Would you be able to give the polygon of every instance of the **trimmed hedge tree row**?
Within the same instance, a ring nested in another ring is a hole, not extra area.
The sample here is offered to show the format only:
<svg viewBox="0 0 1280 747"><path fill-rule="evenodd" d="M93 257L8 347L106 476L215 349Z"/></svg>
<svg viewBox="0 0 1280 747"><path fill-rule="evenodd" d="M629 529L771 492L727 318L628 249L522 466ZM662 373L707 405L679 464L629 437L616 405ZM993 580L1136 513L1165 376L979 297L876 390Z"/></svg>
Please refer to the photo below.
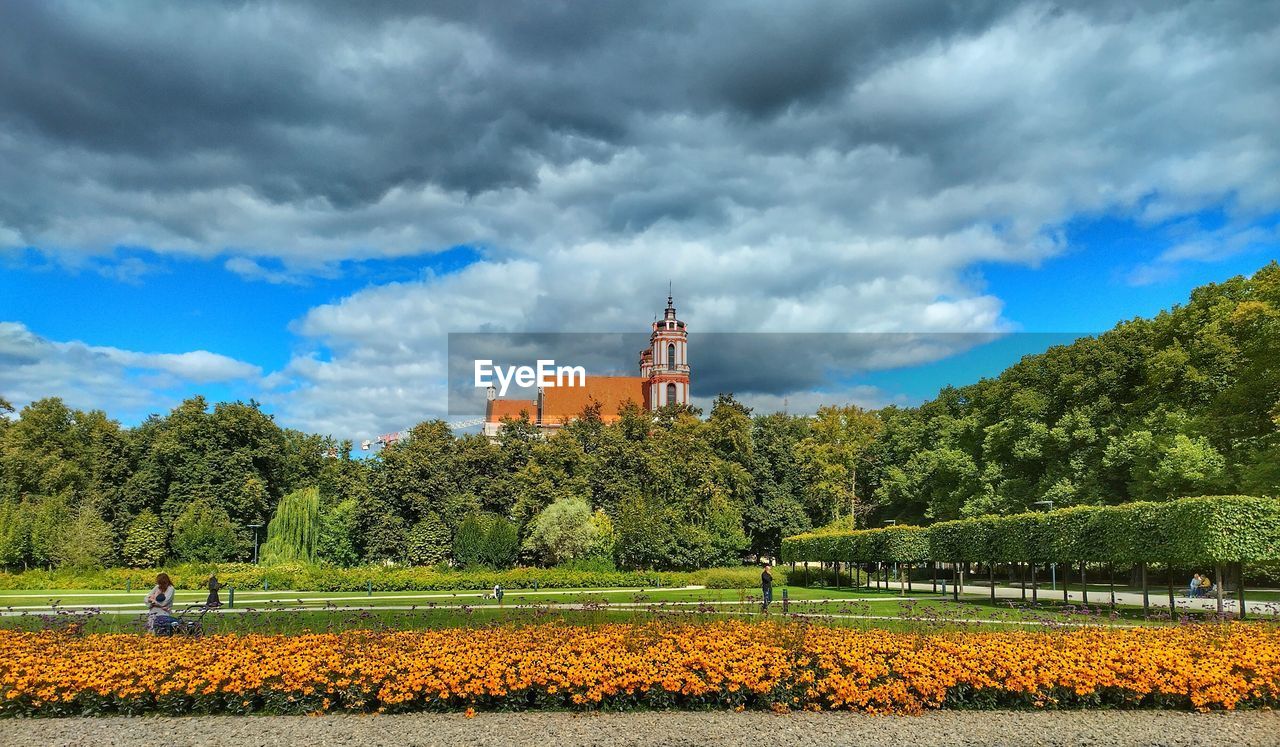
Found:
<svg viewBox="0 0 1280 747"><path fill-rule="evenodd" d="M1119 564L1168 563L1179 565L1268 561L1280 560L1280 500L1244 496L1209 496L1158 503L1143 502L1103 507L1081 506L1047 512L985 517L937 523L928 527L897 526L848 532L808 533L783 539L782 554L784 562L801 560L914 563L929 560L945 562L1102 562Z"/></svg>

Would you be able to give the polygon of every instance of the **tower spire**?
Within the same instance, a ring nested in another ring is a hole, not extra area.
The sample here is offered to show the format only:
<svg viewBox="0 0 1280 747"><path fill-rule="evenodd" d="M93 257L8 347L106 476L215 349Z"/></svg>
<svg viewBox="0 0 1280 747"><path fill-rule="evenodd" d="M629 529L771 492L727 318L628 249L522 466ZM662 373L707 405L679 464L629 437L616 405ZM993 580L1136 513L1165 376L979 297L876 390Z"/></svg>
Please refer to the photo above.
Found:
<svg viewBox="0 0 1280 747"><path fill-rule="evenodd" d="M673 308L672 282L669 278L668 289L667 308Z"/></svg>

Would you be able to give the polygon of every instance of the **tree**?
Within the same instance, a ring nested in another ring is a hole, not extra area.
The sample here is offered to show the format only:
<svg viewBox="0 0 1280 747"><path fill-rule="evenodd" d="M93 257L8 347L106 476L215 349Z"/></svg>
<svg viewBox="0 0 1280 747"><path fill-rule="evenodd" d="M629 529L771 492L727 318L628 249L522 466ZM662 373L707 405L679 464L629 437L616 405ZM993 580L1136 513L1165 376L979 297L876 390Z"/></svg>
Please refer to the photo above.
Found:
<svg viewBox="0 0 1280 747"><path fill-rule="evenodd" d="M0 500L0 568L8 568L26 564L30 555L30 513L25 505L12 501Z"/></svg>
<svg viewBox="0 0 1280 747"><path fill-rule="evenodd" d="M451 545L449 529L435 513L428 513L408 532L406 551L406 558L409 563L416 565L432 565L447 561Z"/></svg>
<svg viewBox="0 0 1280 747"><path fill-rule="evenodd" d="M462 521L454 537L453 544L453 557L456 564L462 567L473 567L483 564L485 557L485 548L488 531L488 523L483 515L477 514L470 514Z"/></svg>
<svg viewBox="0 0 1280 747"><path fill-rule="evenodd" d="M556 565L570 561L609 555L608 551L612 538L604 534L608 517L601 512L599 518L594 514L587 502L579 498L562 498L541 511L529 525L524 547L548 565Z"/></svg>
<svg viewBox="0 0 1280 747"><path fill-rule="evenodd" d="M353 499L348 499L321 509L320 526L316 544L316 559L321 562L345 567L355 565L360 557L356 543L358 531L356 503Z"/></svg>
<svg viewBox="0 0 1280 747"><path fill-rule="evenodd" d="M167 533L164 523L156 514L149 510L144 510L129 523L122 549L122 555L125 562L133 567L157 567L167 554Z"/></svg>
<svg viewBox="0 0 1280 747"><path fill-rule="evenodd" d="M485 564L495 568L509 568L515 563L520 547L518 529L513 523L501 517L494 516L490 521L484 539L482 559Z"/></svg>
<svg viewBox="0 0 1280 747"><path fill-rule="evenodd" d="M73 513L65 496L54 496L34 496L25 503L28 516L29 538L29 558L32 564L39 566L53 567L57 562L66 544L66 537L69 525L66 518Z"/></svg>
<svg viewBox="0 0 1280 747"><path fill-rule="evenodd" d="M86 503L81 506L74 519L69 525L56 554L56 561L58 566L81 569L102 567L107 565L115 558L114 531L92 504Z"/></svg>
<svg viewBox="0 0 1280 747"><path fill-rule="evenodd" d="M313 486L290 493L282 499L267 529L267 538L261 549L261 558L264 563L303 562L308 563L316 560L316 545L321 529L319 489Z"/></svg>
<svg viewBox="0 0 1280 747"><path fill-rule="evenodd" d="M833 519L843 514L851 516L855 527L874 506L858 489L858 470L883 427L878 415L853 405L841 407L829 406L820 408L811 425L811 434L796 446L796 454L808 483L808 496L812 519Z"/></svg>
<svg viewBox="0 0 1280 747"><path fill-rule="evenodd" d="M225 510L204 500L196 500L189 504L173 523L171 544L177 557L183 560L202 562L223 562L240 553L240 542L235 529Z"/></svg>

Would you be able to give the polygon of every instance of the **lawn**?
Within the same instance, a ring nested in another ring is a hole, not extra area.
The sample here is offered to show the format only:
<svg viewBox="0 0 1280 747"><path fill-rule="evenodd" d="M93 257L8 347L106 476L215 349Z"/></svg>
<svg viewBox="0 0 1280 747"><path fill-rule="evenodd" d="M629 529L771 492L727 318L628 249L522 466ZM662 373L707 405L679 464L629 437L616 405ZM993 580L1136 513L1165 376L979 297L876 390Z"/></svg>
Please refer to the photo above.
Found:
<svg viewBox="0 0 1280 747"><path fill-rule="evenodd" d="M285 633L363 629L426 629L498 623L525 624L555 620L569 623L636 622L658 618L686 620L762 619L757 590L687 589L589 589L538 591L522 590L506 593L501 604L480 592L378 592L366 594L253 590L237 592L234 605L201 617L206 633ZM958 603L923 586L904 598L895 590L779 587L768 618L793 617L834 625L883 628L898 631L955 629L1097 625L1166 625L1169 619L1157 611L1147 620L1140 607L1070 604L1043 595L1038 606L1007 598L993 603L984 595L963 595ZM86 632L144 632L144 608L139 593L65 589L0 593L0 628L31 629L75 626ZM202 603L205 593L179 591L177 609ZM1209 613L1179 611L1179 621L1213 618Z"/></svg>

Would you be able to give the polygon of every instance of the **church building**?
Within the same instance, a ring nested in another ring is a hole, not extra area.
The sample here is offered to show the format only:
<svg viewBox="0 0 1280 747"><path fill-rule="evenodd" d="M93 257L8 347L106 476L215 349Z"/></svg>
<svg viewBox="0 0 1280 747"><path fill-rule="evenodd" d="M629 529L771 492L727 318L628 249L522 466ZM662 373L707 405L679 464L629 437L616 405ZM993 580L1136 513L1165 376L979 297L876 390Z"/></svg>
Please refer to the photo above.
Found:
<svg viewBox="0 0 1280 747"><path fill-rule="evenodd" d="M585 386L567 386L539 388L536 400L498 399L494 389L490 387L484 421L484 434L493 437L501 430L503 418L520 419L525 416L545 433L553 432L577 416L590 404L599 403L601 419L606 423L617 422L619 409L629 401L652 412L667 404L690 404L690 369L687 356L687 330L685 322L677 319L672 297L668 296L663 318L653 323L648 347L640 352L639 376L629 377L586 376Z"/></svg>

